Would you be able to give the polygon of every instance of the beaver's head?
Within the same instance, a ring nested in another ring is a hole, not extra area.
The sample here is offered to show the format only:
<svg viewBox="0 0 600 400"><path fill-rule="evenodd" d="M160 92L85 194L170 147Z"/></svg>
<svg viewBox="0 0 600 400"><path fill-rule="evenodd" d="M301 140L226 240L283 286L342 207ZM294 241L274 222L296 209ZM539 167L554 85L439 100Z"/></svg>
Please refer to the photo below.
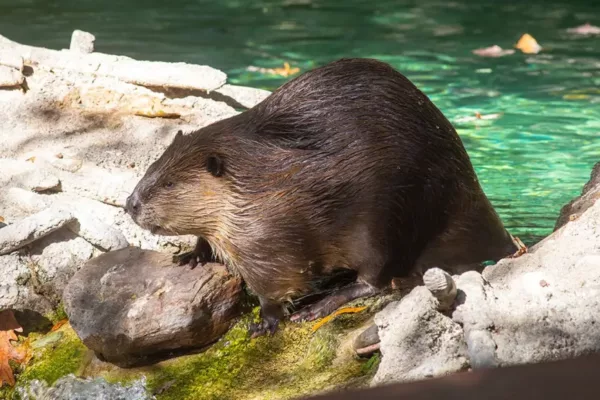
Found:
<svg viewBox="0 0 600 400"><path fill-rule="evenodd" d="M189 234L204 236L223 229L223 217L229 208L228 201L229 185L225 175L226 171L225 159L212 145L208 132L199 131L192 135L184 135L179 131L172 142L159 159L152 164L127 200L126 211L138 225L155 233L166 235L184 235Z"/></svg>

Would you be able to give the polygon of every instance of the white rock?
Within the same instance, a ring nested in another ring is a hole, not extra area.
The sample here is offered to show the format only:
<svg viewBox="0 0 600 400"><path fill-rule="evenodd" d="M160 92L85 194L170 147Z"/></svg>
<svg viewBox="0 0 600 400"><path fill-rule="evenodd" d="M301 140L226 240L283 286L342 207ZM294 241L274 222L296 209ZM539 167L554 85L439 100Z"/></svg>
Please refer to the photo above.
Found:
<svg viewBox="0 0 600 400"><path fill-rule="evenodd" d="M19 187L35 191L40 192L57 188L60 183L59 179L46 168L33 162L29 162L20 160L6 159L0 159L0 169L2 172L2 176L0 176L0 185Z"/></svg>
<svg viewBox="0 0 600 400"><path fill-rule="evenodd" d="M0 50L0 65L10 67L18 71L18 72L22 72L24 67L23 57L12 51L4 51Z"/></svg>
<svg viewBox="0 0 600 400"><path fill-rule="evenodd" d="M128 246L129 245L125 237L120 231L105 223L95 216L82 210L82 207L77 207L74 212L77 220L68 225L68 229L80 236L89 242L105 251L117 250Z"/></svg>
<svg viewBox="0 0 600 400"><path fill-rule="evenodd" d="M68 51L58 51L30 46L21 45L0 35L0 50L11 50L22 56L26 63L36 65L47 70L66 70L99 76L114 77L126 82L144 86L157 87L170 87L210 91L214 90L224 85L227 77L225 73L207 66L182 63L175 63L148 61L140 61L127 57L96 53L84 54Z"/></svg>
<svg viewBox="0 0 600 400"><path fill-rule="evenodd" d="M466 348L462 330L458 324L437 311L438 302L427 288L421 286L414 289L400 301L391 303L374 317L378 328L382 358L378 370L372 381L372 385L378 385L396 382L403 382L444 375L465 369L468 365L468 360L466 356Z"/></svg>
<svg viewBox="0 0 600 400"><path fill-rule="evenodd" d="M50 203L48 197L49 196L44 196L28 190L16 187L9 187L4 193L0 193L0 209L4 209L5 216L18 217L24 214L28 215L36 213L48 207Z"/></svg>
<svg viewBox="0 0 600 400"><path fill-rule="evenodd" d="M74 30L72 36L70 46L70 50L75 52L84 53L93 53L94 49L95 36L93 34L79 30Z"/></svg>
<svg viewBox="0 0 600 400"><path fill-rule="evenodd" d="M135 187L139 178L135 176L133 172L121 169L116 169L109 170L97 167L89 163L84 163L74 174L67 171L55 171L61 182L61 187L63 192L85 197L103 202L108 204L125 207L126 199Z"/></svg>
<svg viewBox="0 0 600 400"><path fill-rule="evenodd" d="M37 240L61 228L76 219L70 211L57 207L52 207L0 229L0 255L8 254Z"/></svg>
<svg viewBox="0 0 600 400"><path fill-rule="evenodd" d="M49 235L35 243L32 247L31 252L31 256L36 265L35 266L39 281L44 284L50 283L62 275L66 277L64 283L88 260L94 255L94 247L85 240L66 229L62 229Z"/></svg>
<svg viewBox="0 0 600 400"><path fill-rule="evenodd" d="M9 88L17 88L22 85L24 81L24 77L20 71L11 67L3 66L5 65L0 65L0 87Z"/></svg>
<svg viewBox="0 0 600 400"><path fill-rule="evenodd" d="M242 106L249 109L253 107L268 97L271 93L270 91L254 88L226 84L214 91L215 92L227 97Z"/></svg>
<svg viewBox="0 0 600 400"><path fill-rule="evenodd" d="M8 255L0 256L0 310L4 309L11 308L18 304L21 296L23 295L23 286L30 277L30 272L26 265L17 254L10 254Z"/></svg>

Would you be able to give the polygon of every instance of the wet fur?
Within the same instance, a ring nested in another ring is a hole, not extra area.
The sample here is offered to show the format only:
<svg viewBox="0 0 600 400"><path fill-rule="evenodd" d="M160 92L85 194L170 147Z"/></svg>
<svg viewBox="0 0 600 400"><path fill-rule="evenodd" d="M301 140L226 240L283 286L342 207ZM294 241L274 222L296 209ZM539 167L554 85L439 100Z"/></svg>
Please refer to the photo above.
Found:
<svg viewBox="0 0 600 400"><path fill-rule="evenodd" d="M385 63L364 59L344 59L308 72L285 84L252 109L201 129L189 135L178 135L162 156L149 169L135 190L144 205L135 220L142 226L167 234L195 234L207 240L218 258L240 273L249 287L266 301L276 304L315 291L315 283L335 267L354 269L360 281L377 288L387 287L393 277L404 276L418 268L424 269L436 265L448 268L502 258L517 250L481 188L463 145L451 124L423 93L402 75ZM220 176L209 173L215 161L222 170Z"/></svg>

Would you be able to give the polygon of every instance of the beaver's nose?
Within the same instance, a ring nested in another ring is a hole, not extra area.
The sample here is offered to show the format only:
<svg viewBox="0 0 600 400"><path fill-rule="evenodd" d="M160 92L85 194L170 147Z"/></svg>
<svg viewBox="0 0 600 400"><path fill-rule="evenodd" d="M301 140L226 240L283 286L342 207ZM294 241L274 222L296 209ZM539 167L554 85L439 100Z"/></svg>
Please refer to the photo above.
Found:
<svg viewBox="0 0 600 400"><path fill-rule="evenodd" d="M127 198L126 205L126 212L131 215L129 216L136 217L141 207L141 203L136 191Z"/></svg>

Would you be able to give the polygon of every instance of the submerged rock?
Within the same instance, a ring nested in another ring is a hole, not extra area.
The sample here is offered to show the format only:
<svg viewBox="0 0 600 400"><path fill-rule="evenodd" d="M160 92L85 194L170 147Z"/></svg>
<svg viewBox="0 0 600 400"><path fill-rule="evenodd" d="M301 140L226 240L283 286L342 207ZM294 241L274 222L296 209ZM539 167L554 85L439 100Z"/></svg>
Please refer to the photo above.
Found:
<svg viewBox="0 0 600 400"><path fill-rule="evenodd" d="M124 385L117 383L109 383L102 378L90 379L80 379L71 374L57 380L54 385L49 387L44 381L34 380L28 383L27 387L21 387L17 389L21 399L26 400L151 400L156 398L149 394L145 387L145 382L142 380L135 381L129 385Z"/></svg>
<svg viewBox="0 0 600 400"><path fill-rule="evenodd" d="M63 294L65 309L72 326L85 345L94 351L100 358L120 366L127 366L143 363L154 356L161 356L175 351L206 346L220 338L230 327L232 323L241 313L242 280L229 275L223 265L209 264L194 269L173 264L171 255L132 247L103 254L87 263L70 281Z"/></svg>

